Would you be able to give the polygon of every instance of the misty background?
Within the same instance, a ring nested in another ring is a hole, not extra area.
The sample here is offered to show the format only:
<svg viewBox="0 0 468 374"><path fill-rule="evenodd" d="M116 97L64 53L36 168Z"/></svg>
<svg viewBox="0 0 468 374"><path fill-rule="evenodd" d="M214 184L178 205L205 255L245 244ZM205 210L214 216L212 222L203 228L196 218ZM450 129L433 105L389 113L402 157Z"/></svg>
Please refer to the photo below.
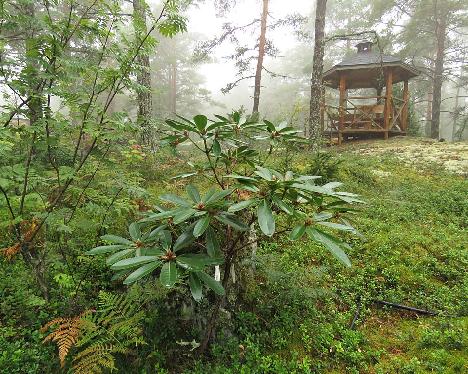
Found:
<svg viewBox="0 0 468 374"><path fill-rule="evenodd" d="M168 38L153 32L157 45L150 55L153 117L163 119L175 114L190 116L203 112L210 115L230 112L239 109L249 112L253 98L255 66L258 53L259 26L263 3L259 0L201 0L188 2L183 13L187 20L187 31ZM325 46L324 72L355 51L355 44L368 39L368 34L353 35L369 31L376 32L379 37L382 53L396 56L420 71L420 75L410 81L410 135L430 136L430 118L436 42L432 24L425 14L410 14L408 2L382 0L329 0L327 6L325 28L326 38L342 35L347 37L327 42ZM265 118L289 121L298 128L305 128L309 114L310 82L313 61L315 2L307 0L270 0L266 35L267 45L262 74L259 113ZM447 140L466 139L467 99L466 57L467 37L466 6L451 11L454 21L448 26L444 54L443 80L440 119L440 138ZM124 109L136 117L137 107L136 99L120 93L110 109L114 111ZM153 17L161 10L162 2L153 0L147 3ZM123 33L131 37L133 30L130 18L124 19ZM337 101L338 91L326 89L326 101ZM3 103L13 94L3 85ZM57 100L53 100L53 108L65 110ZM422 1L418 13L430 7ZM128 15L132 12L132 4L127 5ZM211 42L215 46L205 48ZM233 82L233 88L225 90Z"/></svg>

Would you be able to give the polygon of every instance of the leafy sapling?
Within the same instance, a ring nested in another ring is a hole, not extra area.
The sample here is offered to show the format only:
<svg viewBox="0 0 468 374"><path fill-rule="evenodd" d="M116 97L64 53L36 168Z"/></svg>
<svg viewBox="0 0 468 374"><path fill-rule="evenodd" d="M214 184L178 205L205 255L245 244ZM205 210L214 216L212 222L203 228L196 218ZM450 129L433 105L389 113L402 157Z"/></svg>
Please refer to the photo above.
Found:
<svg viewBox="0 0 468 374"><path fill-rule="evenodd" d="M291 240L299 240L305 235L324 246L344 265L351 266L351 262L345 252L350 246L329 233L329 229L359 234L345 217L355 213L354 205L362 202L355 194L337 191L341 183L333 182L320 186L315 183L321 176L299 175L289 171L283 174L266 166L270 157L288 143L303 142L297 131L283 122L277 125L267 121L259 122L241 118L240 114L236 112L227 117L217 115L213 121L202 115L197 115L191 120L180 117L176 120L167 120L168 134L163 140L168 146L175 147L182 143L190 143L193 149L201 153L205 161L202 166L190 164L191 169L175 177L183 179L200 176L209 180L213 187L203 194L195 185L186 184L186 197L168 193L159 197L164 204L129 226L130 239L112 235L105 235L101 238L108 244L89 250L88 255L112 254L105 261L116 273L114 279L123 279L124 284L130 284L158 271L161 283L168 288L188 283L193 298L198 301L203 297L203 287L207 288L222 296L225 292L230 268L240 260L243 253L242 249L249 245L246 233L252 224L256 224L262 233L269 238L287 232ZM213 266L223 266L223 276L219 282L210 275ZM266 143L265 150L253 144ZM279 225L284 222L288 223L283 228ZM280 215L287 218L279 220Z"/></svg>

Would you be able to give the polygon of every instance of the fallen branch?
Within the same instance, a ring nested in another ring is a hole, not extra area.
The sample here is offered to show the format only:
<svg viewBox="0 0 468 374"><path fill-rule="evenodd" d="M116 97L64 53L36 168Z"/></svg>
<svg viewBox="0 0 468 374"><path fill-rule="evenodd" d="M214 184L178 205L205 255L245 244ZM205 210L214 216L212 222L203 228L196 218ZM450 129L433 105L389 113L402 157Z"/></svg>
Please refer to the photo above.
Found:
<svg viewBox="0 0 468 374"><path fill-rule="evenodd" d="M359 317L361 309L361 298L362 297L358 296L357 301L357 308L352 321L349 327L349 328L353 330L356 322Z"/></svg>
<svg viewBox="0 0 468 374"><path fill-rule="evenodd" d="M374 303L395 308L414 312L427 315L431 315L434 316L439 314L439 313L432 311L417 308L400 304L385 301L381 300L374 300L376 299L372 300Z"/></svg>

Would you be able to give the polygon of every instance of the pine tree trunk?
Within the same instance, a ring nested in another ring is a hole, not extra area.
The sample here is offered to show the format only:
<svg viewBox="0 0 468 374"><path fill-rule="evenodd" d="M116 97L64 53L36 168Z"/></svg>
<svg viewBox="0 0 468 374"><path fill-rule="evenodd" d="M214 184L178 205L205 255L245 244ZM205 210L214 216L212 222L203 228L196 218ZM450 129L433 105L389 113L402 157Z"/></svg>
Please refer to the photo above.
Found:
<svg viewBox="0 0 468 374"><path fill-rule="evenodd" d="M25 50L27 69L26 67L28 86L29 86L28 99L28 113L27 115L31 126L33 125L43 117L42 105L43 103L43 94L39 87L43 87L40 83L39 72L40 67L37 58L35 57L40 55L38 48L38 41L35 35L35 30L32 29L27 31L27 36L25 40ZM31 19L35 19L35 6L33 2L27 5L26 7L28 15Z"/></svg>
<svg viewBox="0 0 468 374"><path fill-rule="evenodd" d="M261 19L261 28L259 42L258 51L258 55L256 71L255 76L254 101L252 112L253 114L258 113L259 107L260 94L261 86L261 76L263 65L263 61L265 53L266 35L266 29L268 13L268 8L269 0L263 0L263 9Z"/></svg>
<svg viewBox="0 0 468 374"><path fill-rule="evenodd" d="M440 125L441 95L443 80L444 57L445 47L447 14L444 14L437 20L435 33L437 42L437 49L434 73L433 96L432 108L431 131L431 138L435 139L439 139Z"/></svg>
<svg viewBox="0 0 468 374"><path fill-rule="evenodd" d="M137 122L141 129L141 142L148 145L151 143L151 135L150 124L152 113L151 79L149 54L142 52L141 51L137 57L136 62L138 66L137 73L137 82L143 89L137 91L137 99L138 107ZM142 37L147 34L146 13L144 0L133 0L133 17L134 27L138 42L140 42Z"/></svg>
<svg viewBox="0 0 468 374"><path fill-rule="evenodd" d="M176 97L177 91L177 70L176 63L173 63L170 68L170 110L172 114L176 114L176 101L177 95Z"/></svg>
<svg viewBox="0 0 468 374"><path fill-rule="evenodd" d="M457 131L457 125L459 117L459 104L460 88L460 84L458 84L457 87L455 96L455 100L453 114L452 136L452 141L455 141L455 139Z"/></svg>
<svg viewBox="0 0 468 374"><path fill-rule="evenodd" d="M309 118L309 137L312 149L315 151L319 150L321 138L321 132L320 113L322 98L322 78L323 68L324 46L324 35L326 8L327 0L317 0L316 4L315 27L315 40L313 62L313 69L311 81L310 111Z"/></svg>
<svg viewBox="0 0 468 374"><path fill-rule="evenodd" d="M433 96L432 87L430 87L430 91L427 94L427 100L426 115L425 136L429 138L431 137L431 133L432 115L432 108Z"/></svg>

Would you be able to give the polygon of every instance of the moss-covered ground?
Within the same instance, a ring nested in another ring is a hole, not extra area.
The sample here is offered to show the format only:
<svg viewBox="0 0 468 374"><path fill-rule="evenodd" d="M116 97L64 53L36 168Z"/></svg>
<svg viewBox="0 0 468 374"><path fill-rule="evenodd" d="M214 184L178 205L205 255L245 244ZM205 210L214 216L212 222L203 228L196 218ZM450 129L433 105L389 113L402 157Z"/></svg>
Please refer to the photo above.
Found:
<svg viewBox="0 0 468 374"><path fill-rule="evenodd" d="M257 373L463 373L468 371L468 276L467 228L468 214L468 183L462 175L432 160L406 161L392 150L401 148L417 149L416 157L439 145L407 139L394 139L387 142L354 143L330 150L329 164L338 163L336 170L328 177L344 182L343 190L359 193L366 202L353 220L363 237L342 236L354 247L349 255L354 265L348 269L342 267L326 251L310 241L291 242L287 239L263 243L255 258L259 275L251 279L244 295L244 309L234 314L239 341L228 348L220 344L211 365L202 365L199 371ZM313 157L305 152L292 159L292 167L303 172L314 171ZM433 316L381 306L374 300L381 300L410 306L438 313ZM464 158L466 145L459 144L452 148L451 158ZM352 330L350 326L359 304L360 311ZM222 365L227 358L231 364ZM321 165L325 169L331 165Z"/></svg>

